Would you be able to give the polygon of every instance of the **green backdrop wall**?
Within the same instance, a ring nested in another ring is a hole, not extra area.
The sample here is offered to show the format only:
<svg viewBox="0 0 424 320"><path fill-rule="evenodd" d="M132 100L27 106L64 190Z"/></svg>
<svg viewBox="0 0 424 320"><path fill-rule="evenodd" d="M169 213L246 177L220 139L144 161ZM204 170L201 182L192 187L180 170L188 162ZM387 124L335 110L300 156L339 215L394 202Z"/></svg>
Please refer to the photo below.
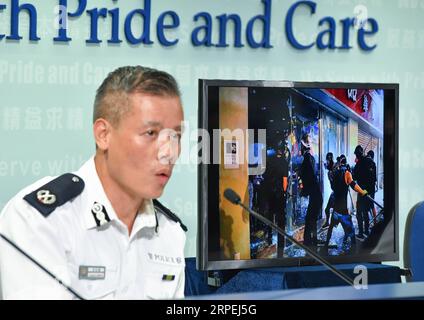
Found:
<svg viewBox="0 0 424 320"><path fill-rule="evenodd" d="M186 119L192 129L197 128L198 91L197 78L249 79L316 81L400 82L399 196L400 204L400 242L402 247L404 225L408 211L417 202L424 198L424 145L421 137L424 120L422 102L424 98L424 0L364 0L360 1L338 0L317 0L317 12L313 16L306 8L298 9L295 20L295 35L304 42L314 39L319 31L318 20L326 15L338 19L355 16L357 5L364 5L369 15L378 21L379 31L368 42L378 45L374 51L366 52L358 48L356 39L352 38L352 50L319 50L315 47L301 52L290 46L285 35L284 22L287 11L295 1L272 0L271 49L253 49L248 46L241 48L193 47L189 34L199 24L193 21L193 16L200 11L207 11L213 16L225 13L238 13L244 24L255 15L263 13L263 4L258 0L152 0L152 45L130 45L126 41L120 24L121 44L108 44L110 25L109 18L99 23L99 37L104 41L99 44L86 44L89 32L89 16L85 14L69 22L69 34L73 40L68 43L56 43L52 40L57 32L54 28L56 0L29 1L38 9L38 42L28 41L28 15L20 15L21 41L0 40L0 209L20 189L46 175L52 176L78 168L94 151L91 130L91 114L95 90L109 71L121 65L144 65L166 70L175 75L181 86ZM186 250L187 257L196 255L197 201L197 168L195 164L180 164L176 169L162 200L184 220L189 228ZM166 32L169 39L179 38L179 43L171 48L159 44L156 37L155 22L160 13L167 10L176 11L181 19L180 27ZM142 0L116 1L89 1L88 7L119 8L124 13L143 6ZM8 34L10 30L10 8L6 8L0 15L0 34ZM191 146L196 143L185 136L183 157L189 155ZM218 37L218 27L214 18L213 38L216 43ZM69 0L69 10L75 10L77 1ZM233 44L233 32L228 32L228 43ZM339 44L342 32L338 27L336 36ZM9 6L11 1L0 1Z"/></svg>

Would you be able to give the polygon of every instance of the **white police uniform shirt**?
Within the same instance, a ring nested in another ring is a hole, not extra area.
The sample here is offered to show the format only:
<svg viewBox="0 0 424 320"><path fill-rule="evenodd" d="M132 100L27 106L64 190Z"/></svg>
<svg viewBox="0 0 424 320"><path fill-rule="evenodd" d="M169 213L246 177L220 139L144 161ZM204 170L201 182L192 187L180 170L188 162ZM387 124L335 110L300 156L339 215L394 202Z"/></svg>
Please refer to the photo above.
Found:
<svg viewBox="0 0 424 320"><path fill-rule="evenodd" d="M184 261L185 227L181 222L177 222L166 214L166 208L151 200L147 201L143 211L137 214L130 236L125 224L119 220L105 193L95 168L93 157L74 174L69 174L57 179L60 185L52 188L60 190L43 190L43 186L50 182L53 178L45 178L24 189L7 204L0 216L0 232L9 238L85 299L163 299L184 298ZM71 299L75 297L2 239L0 239L0 299ZM74 189L73 185L84 189L70 192L80 193L72 199L59 206L68 191ZM34 189L39 203L27 199L30 192L34 197ZM44 211L50 205L53 209L49 209L50 213Z"/></svg>

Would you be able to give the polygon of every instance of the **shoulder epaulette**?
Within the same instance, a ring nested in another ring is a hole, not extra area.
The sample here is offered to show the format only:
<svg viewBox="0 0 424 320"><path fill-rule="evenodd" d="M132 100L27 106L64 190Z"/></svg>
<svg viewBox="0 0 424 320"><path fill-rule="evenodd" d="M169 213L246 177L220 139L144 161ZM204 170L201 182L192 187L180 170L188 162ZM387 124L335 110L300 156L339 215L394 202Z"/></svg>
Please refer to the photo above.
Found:
<svg viewBox="0 0 424 320"><path fill-rule="evenodd" d="M81 178L73 174L68 173L60 176L34 191L26 195L24 198L27 202L41 213L44 217L48 217L54 210L76 197L83 191L85 184Z"/></svg>
<svg viewBox="0 0 424 320"><path fill-rule="evenodd" d="M180 224L181 228L186 232L187 232L188 228L183 224L180 218L167 208L163 205L157 200L153 200L153 203L155 208L166 216L173 221L174 221Z"/></svg>

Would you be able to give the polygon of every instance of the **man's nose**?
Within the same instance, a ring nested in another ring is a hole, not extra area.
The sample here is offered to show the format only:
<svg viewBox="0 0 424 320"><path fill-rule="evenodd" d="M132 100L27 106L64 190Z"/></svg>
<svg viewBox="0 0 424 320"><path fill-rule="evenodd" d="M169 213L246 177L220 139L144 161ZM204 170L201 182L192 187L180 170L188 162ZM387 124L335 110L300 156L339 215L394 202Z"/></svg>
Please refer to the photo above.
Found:
<svg viewBox="0 0 424 320"><path fill-rule="evenodd" d="M171 136L169 136L165 139L160 139L162 140L159 146L158 154L158 158L161 164L169 165L170 164L175 164L178 158L179 154L179 141Z"/></svg>

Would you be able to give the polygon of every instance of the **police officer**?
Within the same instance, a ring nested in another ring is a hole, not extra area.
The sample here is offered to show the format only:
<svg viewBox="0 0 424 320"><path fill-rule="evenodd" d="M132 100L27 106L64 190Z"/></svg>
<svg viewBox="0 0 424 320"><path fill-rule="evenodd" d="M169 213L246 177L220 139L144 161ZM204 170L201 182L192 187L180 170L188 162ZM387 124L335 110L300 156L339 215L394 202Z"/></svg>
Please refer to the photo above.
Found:
<svg viewBox="0 0 424 320"><path fill-rule="evenodd" d="M325 210L326 218L325 222L322 228L326 228L330 226L329 225L331 210L334 206L334 197L333 176L333 170L335 165L333 159L333 154L332 152L328 152L326 156L326 160L325 167L328 171L327 175L329 180L332 191L332 192L329 197Z"/></svg>
<svg viewBox="0 0 424 320"><path fill-rule="evenodd" d="M376 167L374 162L368 157L364 156L364 152L363 147L359 145L355 148L354 153L356 156L356 164L353 171L353 179L363 188L367 190L374 190L376 181ZM364 236L369 236L369 212L372 208L372 202L365 197L359 197L357 200L357 209L358 231L359 229L358 238L363 240Z"/></svg>
<svg viewBox="0 0 424 320"><path fill-rule="evenodd" d="M173 77L163 71L138 66L120 68L109 74L97 91L94 106L93 129L97 152L78 171L57 177L46 177L19 192L5 207L0 217L0 231L86 299L155 299L182 298L184 294L184 249L186 228L177 216L156 200L162 193L172 173L174 164L180 152L180 138L183 113L178 86ZM68 299L76 298L8 244L0 239L0 270L1 296L5 299Z"/></svg>
<svg viewBox="0 0 424 320"><path fill-rule="evenodd" d="M340 223L342 225L345 235L342 243L346 243L347 239L351 238L351 248L355 246L356 242L355 237L355 232L352 220L347 207L347 195L349 186L362 196L366 196L367 191L362 189L353 179L347 164L345 155L341 155L339 159L340 166L339 164L335 169L334 167L333 176L334 204L331 222L327 234L326 243L326 247L328 247L332 234L332 230Z"/></svg>
<svg viewBox="0 0 424 320"><path fill-rule="evenodd" d="M323 201L321 192L316 174L316 165L314 157L311 154L311 148L308 134L303 134L301 141L301 152L303 156L303 162L302 162L299 174L300 175L301 191L302 196L309 196L309 202L306 214L305 221L304 240L304 244L310 246L317 246L317 221L320 215Z"/></svg>

